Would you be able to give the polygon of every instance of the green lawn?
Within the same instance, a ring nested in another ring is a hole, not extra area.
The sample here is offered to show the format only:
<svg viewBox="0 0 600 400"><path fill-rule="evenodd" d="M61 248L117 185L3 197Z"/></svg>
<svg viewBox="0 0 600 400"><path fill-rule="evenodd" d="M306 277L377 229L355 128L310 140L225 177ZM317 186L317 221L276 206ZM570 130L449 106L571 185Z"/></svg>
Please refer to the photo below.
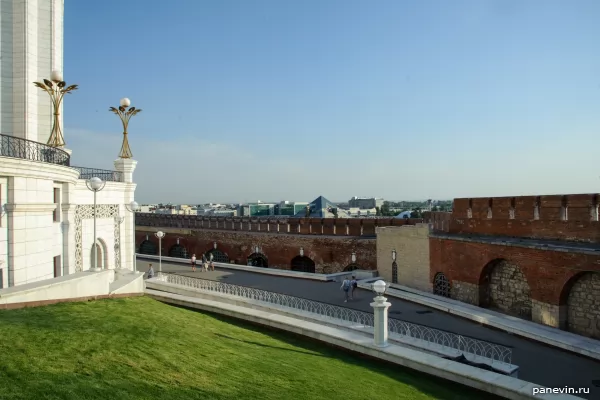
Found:
<svg viewBox="0 0 600 400"><path fill-rule="evenodd" d="M355 355L295 336L215 316L166 305L145 297L60 304L45 307L0 311L0 399L71 399L75 400L154 399L168 400L205 399L275 400L320 399L391 399L479 399L490 396L394 366L365 360Z"/></svg>

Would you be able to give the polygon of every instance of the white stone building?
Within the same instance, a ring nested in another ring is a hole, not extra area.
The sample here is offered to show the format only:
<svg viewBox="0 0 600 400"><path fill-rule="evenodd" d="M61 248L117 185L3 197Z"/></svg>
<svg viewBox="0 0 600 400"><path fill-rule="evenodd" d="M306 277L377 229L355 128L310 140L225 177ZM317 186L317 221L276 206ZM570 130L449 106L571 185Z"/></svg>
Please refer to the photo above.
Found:
<svg viewBox="0 0 600 400"><path fill-rule="evenodd" d="M0 0L0 41L1 47L0 68L1 81L0 124L0 304L9 302L6 298L15 297L16 289L24 285L34 292L36 287L45 289L18 299L25 301L35 301L60 298L61 293L47 289L46 280L62 282L62 297L78 297L108 294L115 288L114 281L134 269L134 214L125 207L133 201L136 186L132 178L137 162L131 159L119 159L114 162L115 171L70 167L70 151L66 148L54 148L46 145L52 128L52 108L49 95L32 84L48 77L53 70L62 71L63 31L63 0ZM93 232L94 194L86 185L86 180L96 175L106 182L104 189L97 193L97 262L102 272L91 272L94 237ZM129 274L131 282L138 276L137 291L141 280L140 274ZM121 143L115 143L115 155L119 150ZM68 147L68 131L63 134ZM89 282L82 285L82 279ZM120 270L124 274L114 274Z"/></svg>

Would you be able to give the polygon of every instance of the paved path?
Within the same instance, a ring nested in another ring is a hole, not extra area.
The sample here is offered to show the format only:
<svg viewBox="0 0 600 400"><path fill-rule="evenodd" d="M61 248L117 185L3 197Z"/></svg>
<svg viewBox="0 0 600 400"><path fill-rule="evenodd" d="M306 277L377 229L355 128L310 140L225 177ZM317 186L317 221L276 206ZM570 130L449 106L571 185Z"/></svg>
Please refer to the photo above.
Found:
<svg viewBox="0 0 600 400"><path fill-rule="evenodd" d="M390 308L390 317L457 333L463 335L508 346L513 348L512 363L520 367L519 378L528 381L549 387L575 387L590 388L590 395L578 395L581 397L600 400L600 387L595 387L591 381L600 380L600 362L483 326L474 322L419 305L398 299L387 299L393 304ZM355 300L344 304L343 292L339 289L341 283L331 282L322 282L221 269L217 267L215 271L193 273L188 266L162 262L162 271L272 291L369 312L373 312L369 304L373 297L371 292L359 289L355 294ZM147 271L149 261L138 260L137 267L139 271ZM158 263L152 261L155 271L158 271Z"/></svg>

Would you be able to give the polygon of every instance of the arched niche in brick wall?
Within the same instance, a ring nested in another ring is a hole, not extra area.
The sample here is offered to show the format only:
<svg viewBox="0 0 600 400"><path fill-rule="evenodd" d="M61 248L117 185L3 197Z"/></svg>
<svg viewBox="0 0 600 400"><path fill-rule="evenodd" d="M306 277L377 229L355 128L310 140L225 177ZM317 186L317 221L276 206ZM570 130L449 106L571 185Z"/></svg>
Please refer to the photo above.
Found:
<svg viewBox="0 0 600 400"><path fill-rule="evenodd" d="M360 269L360 267L359 265L355 263L352 263L350 264L344 268L343 272L350 272L355 270Z"/></svg>
<svg viewBox="0 0 600 400"><path fill-rule="evenodd" d="M211 249L205 253L206 258L209 262L211 259L211 254L213 257L212 261L217 262L223 263L227 263L231 262L227 254L217 249Z"/></svg>
<svg viewBox="0 0 600 400"><path fill-rule="evenodd" d="M293 271L304 272L315 273L316 268L315 267L315 262L310 258L306 256L295 256L291 261L291 270Z"/></svg>
<svg viewBox="0 0 600 400"><path fill-rule="evenodd" d="M575 275L568 280L562 288L560 296L561 314L558 319L562 322L562 328L574 333L589 337L596 339L600 339L600 272L590 271L584 271Z"/></svg>
<svg viewBox="0 0 600 400"><path fill-rule="evenodd" d="M146 239L146 240L142 241L139 247L138 252L139 254L154 255L158 255L158 246L150 240Z"/></svg>
<svg viewBox="0 0 600 400"><path fill-rule="evenodd" d="M505 259L494 259L486 264L480 275L479 282L479 301L481 307L492 309L528 320L532 320L532 310L531 291L526 277L518 265Z"/></svg>
<svg viewBox="0 0 600 400"><path fill-rule="evenodd" d="M247 262L249 266L268 268L268 260L266 256L264 254L260 253L253 253L247 258Z"/></svg>
<svg viewBox="0 0 600 400"><path fill-rule="evenodd" d="M189 256L186 248L183 246L179 244L175 244L170 248L168 253L169 257L180 258L189 258Z"/></svg>

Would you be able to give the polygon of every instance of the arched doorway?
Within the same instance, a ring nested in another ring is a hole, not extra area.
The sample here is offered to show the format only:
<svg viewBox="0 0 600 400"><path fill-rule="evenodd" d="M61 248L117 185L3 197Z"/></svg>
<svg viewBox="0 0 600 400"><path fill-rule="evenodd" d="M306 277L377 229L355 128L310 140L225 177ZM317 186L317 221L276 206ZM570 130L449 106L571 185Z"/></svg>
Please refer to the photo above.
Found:
<svg viewBox="0 0 600 400"><path fill-rule="evenodd" d="M600 273L591 271L578 274L571 278L564 287L561 293L561 305L566 305L566 329L571 332L596 339L600 339Z"/></svg>
<svg viewBox="0 0 600 400"><path fill-rule="evenodd" d="M268 266L268 261L265 255L261 253L253 253L248 257L247 261L249 266L267 268Z"/></svg>
<svg viewBox="0 0 600 400"><path fill-rule="evenodd" d="M530 288L526 278L519 266L504 259L495 259L487 264L483 269L480 278L480 306L512 315L528 320L532 320L532 305Z"/></svg>
<svg viewBox="0 0 600 400"><path fill-rule="evenodd" d="M174 244L171 248L168 253L170 257L187 259L188 258L188 253L186 248L179 244Z"/></svg>
<svg viewBox="0 0 600 400"><path fill-rule="evenodd" d="M398 266L396 262L394 261L392 264L392 283L398 283Z"/></svg>
<svg viewBox="0 0 600 400"><path fill-rule="evenodd" d="M151 241L146 239L140 244L138 252L140 254L152 255L156 255L158 254L158 250L156 245L152 242Z"/></svg>
<svg viewBox="0 0 600 400"><path fill-rule="evenodd" d="M358 264L353 263L344 268L343 272L350 272L356 270L360 268Z"/></svg>
<svg viewBox="0 0 600 400"><path fill-rule="evenodd" d="M102 239L97 239L97 242L91 246L90 253L90 268L95 268L106 269L108 268L107 259L107 251L106 246Z"/></svg>
<svg viewBox="0 0 600 400"><path fill-rule="evenodd" d="M451 297L451 284L448 278L442 272L438 272L434 277L433 284L433 294L449 298Z"/></svg>
<svg viewBox="0 0 600 400"><path fill-rule="evenodd" d="M291 270L293 271L304 272L315 273L315 264L313 260L308 257L304 256L297 256L292 259L291 264Z"/></svg>
<svg viewBox="0 0 600 400"><path fill-rule="evenodd" d="M211 259L211 255L213 256L212 261L222 263L229 263L230 261L229 257L224 253L221 251L217 249L213 249L205 253L206 258L210 261Z"/></svg>

